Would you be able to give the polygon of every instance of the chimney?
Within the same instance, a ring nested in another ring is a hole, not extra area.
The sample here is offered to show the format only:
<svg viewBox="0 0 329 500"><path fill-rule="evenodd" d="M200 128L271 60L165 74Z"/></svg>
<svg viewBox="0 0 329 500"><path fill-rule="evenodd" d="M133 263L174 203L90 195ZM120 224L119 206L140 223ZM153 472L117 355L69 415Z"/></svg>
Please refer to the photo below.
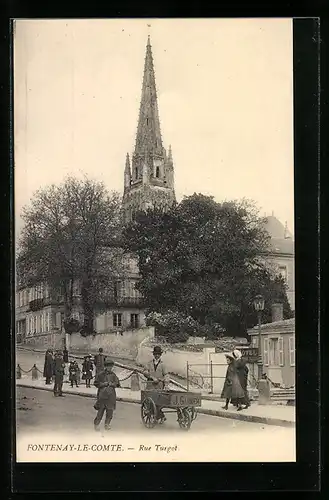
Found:
<svg viewBox="0 0 329 500"><path fill-rule="evenodd" d="M281 303L275 303L271 305L272 318L272 322L281 321L283 320L283 304Z"/></svg>

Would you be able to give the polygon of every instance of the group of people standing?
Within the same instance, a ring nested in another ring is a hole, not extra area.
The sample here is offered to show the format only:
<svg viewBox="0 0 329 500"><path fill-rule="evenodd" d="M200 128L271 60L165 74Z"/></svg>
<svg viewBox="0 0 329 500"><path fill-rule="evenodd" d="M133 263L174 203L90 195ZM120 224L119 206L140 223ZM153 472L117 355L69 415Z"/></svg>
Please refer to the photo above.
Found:
<svg viewBox="0 0 329 500"><path fill-rule="evenodd" d="M54 396L63 396L63 392L62 389L67 366L68 368L69 381L72 387L78 387L82 377L87 388L91 388L91 381L94 377L93 371L95 366L95 375L104 369L104 362L105 358L102 347L100 348L98 353L93 360L90 354L85 356L80 370L78 362L74 359L69 360L68 352L67 349L54 351L51 349L46 350L44 365L43 375L46 379L45 383L48 385L54 382Z"/></svg>
<svg viewBox="0 0 329 500"><path fill-rule="evenodd" d="M236 407L238 411L248 408L250 405L250 401L247 388L248 382L248 375L249 371L246 363L240 351L236 349L230 354L226 354L226 358L228 365L224 384L221 396L225 401L224 409L228 410L229 402Z"/></svg>

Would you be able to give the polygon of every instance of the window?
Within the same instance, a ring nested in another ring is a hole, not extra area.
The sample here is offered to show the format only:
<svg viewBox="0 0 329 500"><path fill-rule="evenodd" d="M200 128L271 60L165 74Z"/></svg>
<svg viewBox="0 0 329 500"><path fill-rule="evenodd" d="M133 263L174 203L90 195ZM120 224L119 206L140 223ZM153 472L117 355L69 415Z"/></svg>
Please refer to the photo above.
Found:
<svg viewBox="0 0 329 500"><path fill-rule="evenodd" d="M281 336L278 341L279 357L279 364L280 366L284 366L284 348L283 339Z"/></svg>
<svg viewBox="0 0 329 500"><path fill-rule="evenodd" d="M138 177L138 167L135 167L135 179L139 178Z"/></svg>
<svg viewBox="0 0 329 500"><path fill-rule="evenodd" d="M279 364L279 356L278 343L278 339L276 338L273 338L269 339L269 365L272 366L278 366Z"/></svg>
<svg viewBox="0 0 329 500"><path fill-rule="evenodd" d="M290 338L289 336L289 352L290 366L295 366L295 336L291 336Z"/></svg>
<svg viewBox="0 0 329 500"><path fill-rule="evenodd" d="M122 314L120 313L113 313L113 326L116 327L121 327L122 325Z"/></svg>
<svg viewBox="0 0 329 500"><path fill-rule="evenodd" d="M263 355L264 361L264 365L267 366L269 365L269 340L268 338L264 338L264 344L263 342L264 350L264 357Z"/></svg>
<svg viewBox="0 0 329 500"><path fill-rule="evenodd" d="M131 314L130 317L130 322L131 328L138 328L139 324L139 315L137 314Z"/></svg>
<svg viewBox="0 0 329 500"><path fill-rule="evenodd" d="M160 176L160 169L158 165L156 168L156 177L159 178Z"/></svg>
<svg viewBox="0 0 329 500"><path fill-rule="evenodd" d="M287 282L288 275L287 271L287 267L285 266L279 266L279 273L282 278Z"/></svg>

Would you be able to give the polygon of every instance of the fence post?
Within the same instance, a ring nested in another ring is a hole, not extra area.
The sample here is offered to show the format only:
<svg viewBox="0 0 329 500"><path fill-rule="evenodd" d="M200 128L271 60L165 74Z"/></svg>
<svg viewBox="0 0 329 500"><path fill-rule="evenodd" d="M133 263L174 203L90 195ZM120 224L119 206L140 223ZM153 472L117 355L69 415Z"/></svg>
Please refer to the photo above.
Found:
<svg viewBox="0 0 329 500"><path fill-rule="evenodd" d="M186 370L187 370L186 374L187 384L187 391L189 391L189 364L187 360L187 366Z"/></svg>
<svg viewBox="0 0 329 500"><path fill-rule="evenodd" d="M211 359L210 362L210 389L211 387L210 393L213 394L213 364Z"/></svg>
<svg viewBox="0 0 329 500"><path fill-rule="evenodd" d="M36 364L34 364L32 368L32 380L34 380L38 379L38 370L36 366Z"/></svg>
<svg viewBox="0 0 329 500"><path fill-rule="evenodd" d="M138 391L140 390L139 377L137 372L133 372L131 376L131 390L134 391Z"/></svg>

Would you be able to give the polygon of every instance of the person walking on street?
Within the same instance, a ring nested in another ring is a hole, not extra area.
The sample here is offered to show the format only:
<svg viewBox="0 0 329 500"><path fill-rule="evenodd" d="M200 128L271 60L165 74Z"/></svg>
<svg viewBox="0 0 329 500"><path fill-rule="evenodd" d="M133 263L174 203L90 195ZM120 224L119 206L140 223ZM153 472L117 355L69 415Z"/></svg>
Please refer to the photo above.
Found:
<svg viewBox="0 0 329 500"><path fill-rule="evenodd" d="M153 350L153 359L146 366L146 370L143 372L147 379L146 390L150 390L151 389L159 391L164 390L169 381L168 375L168 371L165 364L161 358L163 352L160 346L155 346ZM165 422L166 418L161 408L157 406L157 411L158 421Z"/></svg>
<svg viewBox="0 0 329 500"><path fill-rule="evenodd" d="M68 364L69 362L69 355L66 345L63 350L63 359L65 364Z"/></svg>
<svg viewBox="0 0 329 500"><path fill-rule="evenodd" d="M77 362L74 360L72 360L69 366L69 380L71 384L72 389L73 388L75 382L76 387L78 387L78 367L79 369Z"/></svg>
<svg viewBox="0 0 329 500"><path fill-rule="evenodd" d="M96 417L94 420L94 427L97 432L105 412L105 430L109 430L110 424L113 417L113 413L116 407L116 388L120 387L120 383L118 378L112 370L114 365L113 361L107 358L104 363L104 369L97 374L95 378L94 384L97 389L97 400L94 407L97 411Z"/></svg>
<svg viewBox="0 0 329 500"><path fill-rule="evenodd" d="M233 354L227 354L226 358L228 365L224 384L221 396L226 401L225 405L222 409L228 410L228 406L229 402L236 402L237 410L240 411L243 409L242 405L245 395L240 383L237 372L235 361Z"/></svg>
<svg viewBox="0 0 329 500"><path fill-rule="evenodd" d="M82 379L85 380L86 384L86 388L90 388L91 379L93 378L93 364L91 360L91 355L87 355L89 356L85 356L82 366Z"/></svg>
<svg viewBox="0 0 329 500"><path fill-rule="evenodd" d="M247 365L244 359L243 359L241 351L240 352L237 348L232 353L235 359L235 364L240 384L244 392L244 398L243 402L245 406L245 410L246 409L250 406L250 401L248 391L248 376L249 370Z"/></svg>
<svg viewBox="0 0 329 500"><path fill-rule="evenodd" d="M103 353L103 348L99 348L99 351L97 355L96 356L95 354L94 361L96 372L95 376L96 374L97 377L97 374L104 370L104 363L105 357Z"/></svg>
<svg viewBox="0 0 329 500"><path fill-rule="evenodd" d="M46 353L45 354L45 360L44 364L43 377L45 377L46 381L45 383L48 385L52 383L51 382L53 374L53 360L54 360L53 356L53 352L51 349L47 349Z"/></svg>
<svg viewBox="0 0 329 500"><path fill-rule="evenodd" d="M63 397L64 396L62 391L64 374L65 372L65 364L63 358L63 354L61 351L57 351L54 360L53 365L54 387L54 396L59 396Z"/></svg>

